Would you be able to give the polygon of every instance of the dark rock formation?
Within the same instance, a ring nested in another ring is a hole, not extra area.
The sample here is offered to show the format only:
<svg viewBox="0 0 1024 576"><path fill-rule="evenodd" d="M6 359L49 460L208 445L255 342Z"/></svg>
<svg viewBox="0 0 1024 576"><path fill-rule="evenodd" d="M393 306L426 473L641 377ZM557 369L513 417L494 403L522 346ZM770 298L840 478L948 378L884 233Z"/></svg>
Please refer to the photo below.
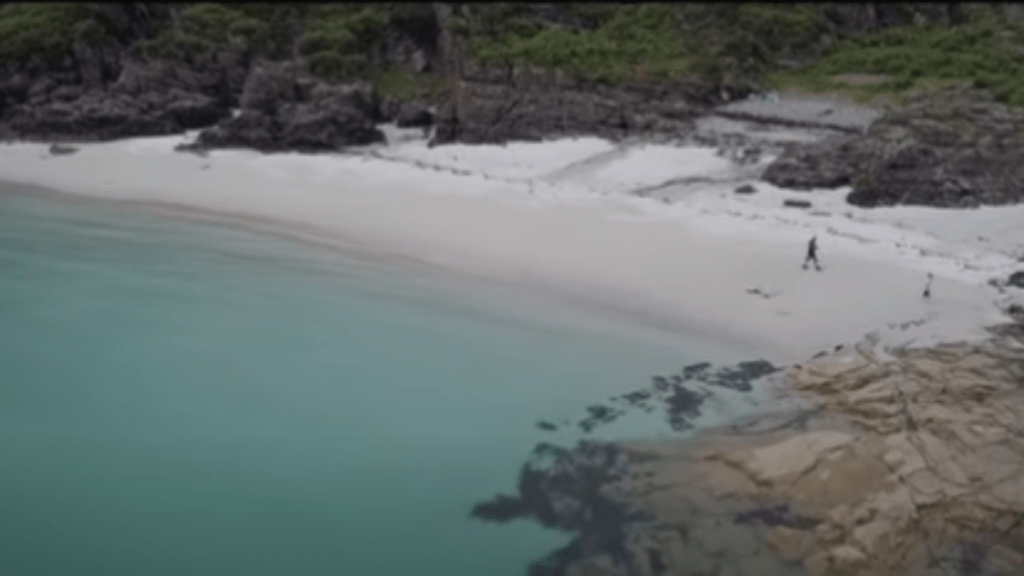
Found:
<svg viewBox="0 0 1024 576"><path fill-rule="evenodd" d="M1009 285L1021 288L1024 288L1024 271L1019 271L1010 275L1007 282Z"/></svg>
<svg viewBox="0 0 1024 576"><path fill-rule="evenodd" d="M168 134L209 123L226 114L227 110L217 105L211 98L198 94L173 91L166 93L149 93L140 98L111 92L92 91L67 101L56 92L56 98L38 103L25 103L11 107L7 112L8 126L21 137L34 138L55 138L85 140L102 140L134 136Z"/></svg>
<svg viewBox="0 0 1024 576"><path fill-rule="evenodd" d="M434 114L430 105L425 102L417 100L413 100L399 105L394 119L398 127L426 127L432 125L434 121Z"/></svg>
<svg viewBox="0 0 1024 576"><path fill-rule="evenodd" d="M577 423L580 429L588 433L601 425L613 422L632 408L638 408L650 413L659 407L665 410L666 420L675 431L691 430L693 420L701 416L701 407L707 399L713 396L712 388L719 388L742 392L752 391L754 381L779 370L769 362L762 360L739 362L734 366L714 367L711 363L703 362L684 367L680 373L653 377L651 387L623 394L609 400L614 406L596 404L587 407L588 416Z"/></svg>
<svg viewBox="0 0 1024 576"><path fill-rule="evenodd" d="M811 202L806 200L792 199L786 199L782 202L784 207L796 208L807 209L812 207Z"/></svg>
<svg viewBox="0 0 1024 576"><path fill-rule="evenodd" d="M822 143L793 145L764 172L763 179L778 186L798 189L825 188L852 185L854 189L848 197L849 203L867 207L906 204L945 207L970 207L986 204L996 205L1019 202L1024 196L1024 113L993 101L985 91L954 89L915 97L905 108L889 111L871 126L867 134L836 139Z"/></svg>
<svg viewBox="0 0 1024 576"><path fill-rule="evenodd" d="M859 161L863 161L865 154L860 150L864 147L858 137L843 136L811 144L789 144L779 158L767 167L761 179L780 187L801 190L815 188L834 188L852 184Z"/></svg>
<svg viewBox="0 0 1024 576"><path fill-rule="evenodd" d="M960 89L914 99L905 110L889 113L873 126L868 136L872 153L870 162L859 167L862 176L854 181L855 188L848 198L849 202L863 206L918 204L946 207L970 207L982 204L1006 204L1020 201L1024 195L1021 184L1024 180L1024 113L995 102L984 92Z"/></svg>
<svg viewBox="0 0 1024 576"><path fill-rule="evenodd" d="M757 188L752 185L748 184L744 184L734 189L734 193L744 195L748 195L753 194L757 192Z"/></svg>
<svg viewBox="0 0 1024 576"><path fill-rule="evenodd" d="M533 518L546 527L575 532L579 535L571 544L531 564L527 571L529 576L560 576L566 574L569 565L583 557L607 555L615 565L628 565L631 559L625 547L624 523L635 516L626 513L622 506L606 497L600 489L608 483L621 477L626 467L627 459L625 451L613 444L582 441L573 450L543 443L536 446L520 473L518 497L498 494L493 500L475 505L470 516L487 521L505 522L518 518Z"/></svg>
<svg viewBox="0 0 1024 576"><path fill-rule="evenodd" d="M637 133L660 133L682 136L691 132L693 119L719 100L711 85L695 80L681 80L671 83L634 84L619 89L580 81L559 73L517 66L482 68L466 63L449 96L443 103L439 113L435 142L498 143L513 140L537 140L551 136L587 134L615 138Z"/></svg>
<svg viewBox="0 0 1024 576"><path fill-rule="evenodd" d="M71 146L62 144L54 143L49 148L49 153L52 155L69 155L78 152L78 148Z"/></svg>
<svg viewBox="0 0 1024 576"><path fill-rule="evenodd" d="M310 76L294 63L278 63L264 62L254 68L246 81L239 99L242 110L238 116L224 120L216 126L201 133L196 146L201 148L248 147L263 151L281 151L285 150L318 151L336 150L345 146L367 144L383 140L383 135L375 126L375 108L367 85L329 86Z"/></svg>

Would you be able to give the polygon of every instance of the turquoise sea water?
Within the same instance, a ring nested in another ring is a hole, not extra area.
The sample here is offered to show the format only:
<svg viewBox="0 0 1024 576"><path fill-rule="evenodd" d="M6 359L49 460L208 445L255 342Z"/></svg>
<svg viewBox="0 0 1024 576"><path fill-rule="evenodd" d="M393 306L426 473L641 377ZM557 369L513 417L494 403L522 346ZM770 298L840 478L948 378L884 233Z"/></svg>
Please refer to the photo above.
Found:
<svg viewBox="0 0 1024 576"><path fill-rule="evenodd" d="M567 542L570 536L527 523L483 524L467 517L472 505L499 492L514 492L519 466L536 441L576 442L575 427L551 435L533 427L538 418L577 418L586 404L645 385L652 374L670 372L695 359L682 344L635 336L551 301L487 293L449 282L425 270L364 259L280 237L148 212L139 208L25 194L0 194L0 574L16 576L87 575L170 575L519 576L528 562ZM663 421L633 420L604 434L639 434L664 429Z"/></svg>

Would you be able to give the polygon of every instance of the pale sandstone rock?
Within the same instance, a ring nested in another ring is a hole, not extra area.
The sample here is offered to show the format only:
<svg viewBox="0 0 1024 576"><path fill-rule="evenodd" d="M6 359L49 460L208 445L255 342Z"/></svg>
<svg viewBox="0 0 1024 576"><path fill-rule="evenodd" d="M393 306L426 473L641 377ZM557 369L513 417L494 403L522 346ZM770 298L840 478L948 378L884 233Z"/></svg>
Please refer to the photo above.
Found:
<svg viewBox="0 0 1024 576"><path fill-rule="evenodd" d="M1024 572L1024 554L1004 546L996 545L990 549L986 559L988 561L990 568L999 573L1011 574Z"/></svg>
<svg viewBox="0 0 1024 576"><path fill-rule="evenodd" d="M862 433L809 431L761 448L737 449L715 456L735 475L753 480L733 494L776 498L805 503L825 518L812 530L803 532L781 527L770 530L767 549L786 561L804 557L804 566L814 576L921 576L935 570L925 567L939 546L956 556L964 538L1004 531L1024 510L1024 353L995 344L976 346L957 344L922 350L893 351L893 360L877 365L864 348L855 353L848 350L819 358L789 372L791 384L831 413L848 415ZM1005 566L1013 566L1024 546L1024 527L1003 541Z"/></svg>
<svg viewBox="0 0 1024 576"><path fill-rule="evenodd" d="M830 452L851 444L855 439L852 435L836 432L824 431L804 434L767 447L751 450L746 454L726 454L725 458L746 471L751 477L760 482L774 482L786 477L802 474L817 464L820 459Z"/></svg>
<svg viewBox="0 0 1024 576"><path fill-rule="evenodd" d="M904 478L926 467L926 463L915 445L910 442L907 432L887 436L884 441L885 445L889 450L883 454L883 459L895 473Z"/></svg>
<svg viewBox="0 0 1024 576"><path fill-rule="evenodd" d="M1016 510L1024 510L1024 476L1018 476L999 483L991 489L991 494Z"/></svg>
<svg viewBox="0 0 1024 576"><path fill-rule="evenodd" d="M962 486L969 484L969 480L966 473L955 463L954 455L948 443L941 440L934 435L926 431L921 431L911 435L911 441L919 447L923 457L935 474L947 482Z"/></svg>
<svg viewBox="0 0 1024 576"><path fill-rule="evenodd" d="M847 532L846 528L842 525L832 521L827 521L819 524L816 528L814 534L816 541L825 544L836 544L843 540L846 536Z"/></svg>
<svg viewBox="0 0 1024 576"><path fill-rule="evenodd" d="M806 560L804 565L806 570L814 576L860 576L869 563L868 558L863 552L850 545L842 545L825 552L813 555Z"/></svg>
<svg viewBox="0 0 1024 576"><path fill-rule="evenodd" d="M768 534L767 545L782 559L789 562L796 562L805 558L813 542L813 536L806 531L780 526L771 529Z"/></svg>
<svg viewBox="0 0 1024 576"><path fill-rule="evenodd" d="M906 479L907 483L912 490L912 500L919 506L925 506L933 504L943 499L945 495L944 493L942 480L930 470L925 469L912 474Z"/></svg>
<svg viewBox="0 0 1024 576"><path fill-rule="evenodd" d="M956 462L965 473L971 482L975 484L991 484L1000 482L1008 478L1021 476L1022 459L1015 451L998 444L975 446L969 450L960 452L956 456Z"/></svg>
<svg viewBox="0 0 1024 576"><path fill-rule="evenodd" d="M914 502L910 491L905 484L897 483L889 490L878 492L867 498L863 508L874 511L875 516L885 518L893 521L895 526L902 527L908 522L916 518L918 514L917 507Z"/></svg>
<svg viewBox="0 0 1024 576"><path fill-rule="evenodd" d="M868 562L868 558L862 551L851 545L843 545L835 548L831 550L831 557L837 574L849 574L851 575L859 573L861 569L867 566Z"/></svg>
<svg viewBox="0 0 1024 576"><path fill-rule="evenodd" d="M691 537L700 547L706 553L713 556L719 556L728 552L740 556L748 556L756 553L760 546L753 532L744 526L739 526L731 522L709 520L700 521L691 533Z"/></svg>
<svg viewBox="0 0 1024 576"><path fill-rule="evenodd" d="M877 554L881 545L888 535L895 532L896 528L889 520L879 519L857 527L853 530L850 541L860 549L866 552L869 556Z"/></svg>

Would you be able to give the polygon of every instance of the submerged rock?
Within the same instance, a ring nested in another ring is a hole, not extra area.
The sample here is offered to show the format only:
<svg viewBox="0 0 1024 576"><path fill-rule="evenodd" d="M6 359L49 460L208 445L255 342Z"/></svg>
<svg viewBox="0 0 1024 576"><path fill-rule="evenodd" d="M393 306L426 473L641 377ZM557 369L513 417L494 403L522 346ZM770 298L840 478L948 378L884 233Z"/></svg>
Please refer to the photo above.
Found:
<svg viewBox="0 0 1024 576"><path fill-rule="evenodd" d="M613 444L582 441L572 450L544 443L537 445L519 475L518 496L500 495L489 501L477 504L471 511L471 516L486 521L504 522L521 518L532 518L546 527L575 532L578 536L572 543L530 564L527 575L559 576L567 574L569 566L581 559L606 556L613 566L628 566L631 559L625 548L623 526L631 517L621 504L608 498L603 491L606 485L620 478L625 470L627 455L622 448Z"/></svg>
<svg viewBox="0 0 1024 576"><path fill-rule="evenodd" d="M590 416L579 421L578 426L585 432L590 432L599 426L610 423L627 413L631 407L651 411L659 407L664 409L667 421L674 431L685 431L692 428L692 421L701 416L701 406L713 395L710 388L720 388L740 392L752 391L754 381L777 371L777 367L764 360L739 362L734 366L715 367L706 361L684 367L679 373L666 376L654 376L650 387L629 392L613 398L611 402L626 406L619 408L602 405L593 405L586 408Z"/></svg>

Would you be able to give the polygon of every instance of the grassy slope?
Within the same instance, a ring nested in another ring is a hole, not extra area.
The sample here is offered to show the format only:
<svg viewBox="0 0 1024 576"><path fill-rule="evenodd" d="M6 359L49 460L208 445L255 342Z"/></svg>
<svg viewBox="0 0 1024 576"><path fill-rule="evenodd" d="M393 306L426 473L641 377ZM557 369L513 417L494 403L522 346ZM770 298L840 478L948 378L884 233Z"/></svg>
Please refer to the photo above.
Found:
<svg viewBox="0 0 1024 576"><path fill-rule="evenodd" d="M467 41L471 54L487 64L518 63L563 70L580 77L607 84L619 84L640 78L661 79L696 73L724 83L754 79L776 56L806 46L820 29L820 19L813 8L806 5L764 4L716 5L652 3L636 4L561 4L555 13L544 13L535 5L504 3L487 5L470 5L463 9L456 29Z"/></svg>
<svg viewBox="0 0 1024 576"><path fill-rule="evenodd" d="M822 57L800 70L771 73L766 80L775 87L795 86L813 91L844 91L863 101L881 97L902 101L910 91L957 84L989 89L998 100L1017 106L1024 106L1024 27L997 15L994 11L983 11L967 23L955 26L904 26L842 41Z"/></svg>

